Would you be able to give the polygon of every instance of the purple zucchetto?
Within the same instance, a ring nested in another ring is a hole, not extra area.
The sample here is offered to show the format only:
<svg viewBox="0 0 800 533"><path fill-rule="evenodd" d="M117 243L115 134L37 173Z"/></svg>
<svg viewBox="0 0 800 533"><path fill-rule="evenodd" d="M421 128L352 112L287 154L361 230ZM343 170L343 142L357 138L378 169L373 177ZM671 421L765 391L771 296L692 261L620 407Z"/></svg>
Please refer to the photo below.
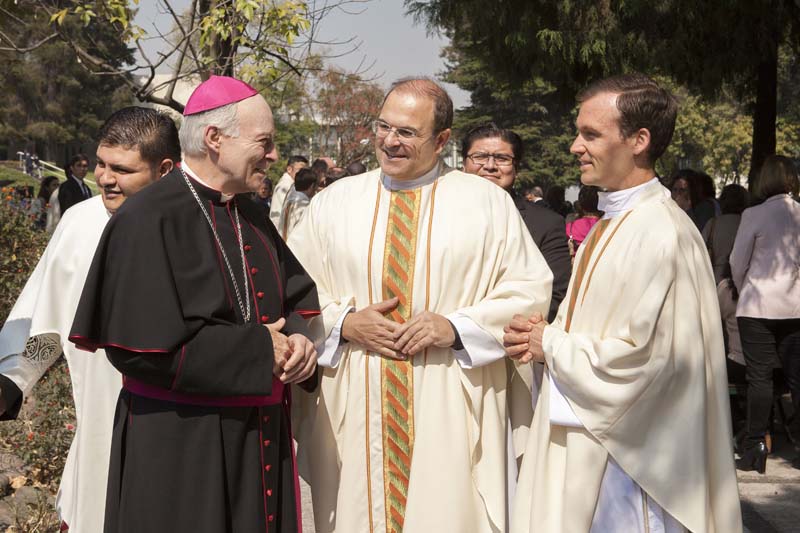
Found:
<svg viewBox="0 0 800 533"><path fill-rule="evenodd" d="M192 94L186 104L183 115L187 116L207 111L240 101L258 94L258 91L246 83L231 77L212 75L209 79L199 85Z"/></svg>

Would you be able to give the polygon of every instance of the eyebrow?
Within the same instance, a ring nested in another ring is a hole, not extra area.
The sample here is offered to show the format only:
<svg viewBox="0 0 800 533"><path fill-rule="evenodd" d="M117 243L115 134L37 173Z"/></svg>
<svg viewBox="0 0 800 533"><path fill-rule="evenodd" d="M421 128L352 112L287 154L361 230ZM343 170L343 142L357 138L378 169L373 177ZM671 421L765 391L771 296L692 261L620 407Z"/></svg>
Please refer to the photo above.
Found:
<svg viewBox="0 0 800 533"><path fill-rule="evenodd" d="M125 165L115 164L111 163L111 164L105 162L105 161L98 157L96 162L99 164L103 164L109 167L114 171L118 171L135 172L136 170L130 167Z"/></svg>

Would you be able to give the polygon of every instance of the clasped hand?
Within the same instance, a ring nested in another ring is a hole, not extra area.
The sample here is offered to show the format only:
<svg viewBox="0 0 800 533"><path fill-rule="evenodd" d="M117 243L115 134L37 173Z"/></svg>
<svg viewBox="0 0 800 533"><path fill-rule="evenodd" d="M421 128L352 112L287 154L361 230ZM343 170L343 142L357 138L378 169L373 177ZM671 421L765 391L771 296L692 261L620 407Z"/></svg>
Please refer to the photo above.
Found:
<svg viewBox="0 0 800 533"><path fill-rule="evenodd" d="M545 361L542 345L543 330L547 323L540 313L535 313L530 319L520 315L515 315L510 324L504 328L504 343L506 354L511 358L521 363L527 363L531 361L541 362Z"/></svg>
<svg viewBox="0 0 800 533"><path fill-rule="evenodd" d="M311 377L316 367L317 353L312 341L300 334L294 334L287 336L279 331L285 326L285 319L282 318L273 323L266 325L272 337L274 358L273 369L273 374L284 383L290 384L299 383Z"/></svg>
<svg viewBox="0 0 800 533"><path fill-rule="evenodd" d="M347 315L342 325L342 335L347 341L356 343L367 350L392 359L404 360L432 346L439 347L451 347L455 340L455 335L449 321L441 315L426 311L401 324L388 319L383 315L394 310L400 302L396 297L369 306Z"/></svg>

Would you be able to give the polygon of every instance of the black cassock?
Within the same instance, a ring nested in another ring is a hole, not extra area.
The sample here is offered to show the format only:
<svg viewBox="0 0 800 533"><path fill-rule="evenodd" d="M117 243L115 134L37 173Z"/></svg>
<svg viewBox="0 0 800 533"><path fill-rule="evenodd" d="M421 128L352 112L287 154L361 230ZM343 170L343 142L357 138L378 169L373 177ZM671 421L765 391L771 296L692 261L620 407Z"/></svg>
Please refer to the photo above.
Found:
<svg viewBox="0 0 800 533"><path fill-rule="evenodd" d="M244 283L240 248L237 239L234 206L239 210L251 304L251 319L246 324L226 265L206 218L180 172L176 170L128 200L107 225L96 252L73 324L70 340L85 349L105 348L110 361L124 376L115 420L106 506L105 533L193 532L300 532L300 505L289 418L290 390L273 377L273 350L270 333L263 325L285 317L284 334L307 333L306 318L320 313L315 285L275 231L265 209L242 194L225 203L218 192L192 182L213 222L233 270L244 303ZM316 386L316 375L302 386Z"/></svg>

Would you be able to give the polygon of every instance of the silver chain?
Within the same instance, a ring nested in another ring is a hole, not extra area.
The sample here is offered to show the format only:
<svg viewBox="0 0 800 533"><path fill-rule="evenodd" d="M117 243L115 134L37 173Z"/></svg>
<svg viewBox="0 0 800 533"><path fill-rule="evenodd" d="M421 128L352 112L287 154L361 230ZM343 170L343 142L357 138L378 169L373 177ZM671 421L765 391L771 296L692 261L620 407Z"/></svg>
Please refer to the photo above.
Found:
<svg viewBox="0 0 800 533"><path fill-rule="evenodd" d="M245 261L243 240L238 209L234 202L234 214L237 230L237 235L243 269L244 287L246 306L243 303L240 291L231 266L221 241L211 218L203 203L182 167L181 172L189 188L201 209L207 221L220 250L232 281L239 307L246 323L250 322L251 310L247 270Z"/></svg>

